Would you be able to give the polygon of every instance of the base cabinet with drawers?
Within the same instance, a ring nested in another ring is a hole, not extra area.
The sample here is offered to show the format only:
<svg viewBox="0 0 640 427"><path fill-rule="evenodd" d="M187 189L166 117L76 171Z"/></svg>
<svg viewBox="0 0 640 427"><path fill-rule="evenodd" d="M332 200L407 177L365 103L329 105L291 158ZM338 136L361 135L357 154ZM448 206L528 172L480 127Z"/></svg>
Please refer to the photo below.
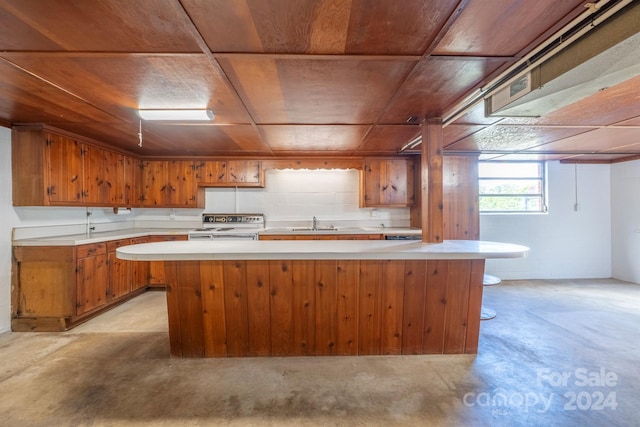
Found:
<svg viewBox="0 0 640 427"><path fill-rule="evenodd" d="M116 249L121 246L148 242L151 237L139 237L75 246L17 246L13 247L12 304L12 331L64 331L103 311L145 291L150 281L150 263L121 260L116 257Z"/></svg>

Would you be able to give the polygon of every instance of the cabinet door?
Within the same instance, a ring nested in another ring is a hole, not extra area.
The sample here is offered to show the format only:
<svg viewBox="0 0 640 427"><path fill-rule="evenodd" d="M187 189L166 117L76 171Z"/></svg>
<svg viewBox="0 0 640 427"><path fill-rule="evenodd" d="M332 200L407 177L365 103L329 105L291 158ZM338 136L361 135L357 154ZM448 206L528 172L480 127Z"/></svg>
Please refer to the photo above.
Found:
<svg viewBox="0 0 640 427"><path fill-rule="evenodd" d="M146 261L131 261L132 271L131 292L141 288L147 287L149 283L149 266L150 262ZM142 238L137 238L131 239L131 244L135 244L148 243L150 238L144 237Z"/></svg>
<svg viewBox="0 0 640 427"><path fill-rule="evenodd" d="M407 206L411 206L415 204L415 168L413 159L367 159L364 166L363 175L362 193L361 198L363 207L395 206L400 207Z"/></svg>
<svg viewBox="0 0 640 427"><path fill-rule="evenodd" d="M108 253L109 278L108 299L109 300L117 299L130 293L132 284L132 262L117 258L116 253L116 249L130 244L131 239L120 239L122 240L112 241L107 243Z"/></svg>
<svg viewBox="0 0 640 427"><path fill-rule="evenodd" d="M123 178L124 173L121 154L112 151L90 146L85 146L84 153L84 174L85 184L84 189L85 202L90 205L99 206L103 205L112 206L117 206L121 203L124 196L123 185L124 185Z"/></svg>
<svg viewBox="0 0 640 427"><path fill-rule="evenodd" d="M46 150L45 150L47 169L46 173L48 177L46 191L49 203L51 204L74 205L81 205L83 201L83 144L75 140L56 134L48 133L46 138Z"/></svg>
<svg viewBox="0 0 640 427"><path fill-rule="evenodd" d="M81 315L100 307L107 302L108 290L108 256L105 251L96 255L92 255L77 259L76 276L76 315Z"/></svg>
<svg viewBox="0 0 640 427"><path fill-rule="evenodd" d="M163 206L164 202L165 191L167 187L167 161L142 161L142 200L141 202L143 206Z"/></svg>
<svg viewBox="0 0 640 427"><path fill-rule="evenodd" d="M166 206L193 207L197 206L197 185L194 162L190 161L180 161L176 160L168 162L167 167L168 178L165 190L165 197L164 201Z"/></svg>
<svg viewBox="0 0 640 427"><path fill-rule="evenodd" d="M227 169L227 162L221 161L206 161L204 162L200 162L198 166L198 181L202 183L209 184L222 184L226 183L227 179L226 175Z"/></svg>
<svg viewBox="0 0 640 427"><path fill-rule="evenodd" d="M241 184L261 184L261 163L257 160L248 160L246 161L227 161L227 182Z"/></svg>

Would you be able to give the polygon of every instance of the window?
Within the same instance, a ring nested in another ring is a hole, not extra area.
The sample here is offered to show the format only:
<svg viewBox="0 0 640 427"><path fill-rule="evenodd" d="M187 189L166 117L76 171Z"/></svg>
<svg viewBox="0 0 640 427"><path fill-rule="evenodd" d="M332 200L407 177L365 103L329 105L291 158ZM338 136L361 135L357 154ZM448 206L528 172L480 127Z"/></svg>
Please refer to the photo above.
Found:
<svg viewBox="0 0 640 427"><path fill-rule="evenodd" d="M545 196L545 162L516 162L480 161L479 166L479 204L481 213L541 213L547 211Z"/></svg>

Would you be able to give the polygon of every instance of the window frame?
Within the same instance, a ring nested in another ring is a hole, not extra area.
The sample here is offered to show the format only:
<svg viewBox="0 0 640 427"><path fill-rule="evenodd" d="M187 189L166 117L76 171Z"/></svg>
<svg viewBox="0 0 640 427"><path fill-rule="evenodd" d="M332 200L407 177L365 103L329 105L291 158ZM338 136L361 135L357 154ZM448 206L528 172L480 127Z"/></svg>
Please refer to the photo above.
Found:
<svg viewBox="0 0 640 427"><path fill-rule="evenodd" d="M497 215L514 214L520 215L525 214L531 214L536 215L548 213L548 201L547 197L548 183L547 169L546 161L538 160L531 161L523 160L514 161L486 160L480 160L478 174L478 204L479 214L484 215L499 214ZM480 201L483 196L496 197L516 197L520 198L537 197L541 198L541 210L482 210ZM497 181L498 180L514 181L537 180L541 180L540 193L510 194L482 193L481 188L481 182ZM480 164L491 164L489 163L502 164L537 164L541 175L537 176L500 177L482 176L480 170Z"/></svg>

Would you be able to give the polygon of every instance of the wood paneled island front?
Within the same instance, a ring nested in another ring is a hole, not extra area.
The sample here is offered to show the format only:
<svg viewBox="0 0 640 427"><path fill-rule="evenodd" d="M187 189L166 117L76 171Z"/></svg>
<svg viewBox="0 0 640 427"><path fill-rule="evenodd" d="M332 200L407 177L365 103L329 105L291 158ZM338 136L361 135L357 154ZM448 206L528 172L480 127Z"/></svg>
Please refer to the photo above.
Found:
<svg viewBox="0 0 640 427"><path fill-rule="evenodd" d="M478 344L485 258L512 258L525 256L528 248L517 245L477 241L447 241L437 244L408 241L215 241L203 242L184 241L141 244L117 248L118 257L129 260L163 260L165 265L171 355L177 357L424 354L439 353L477 353Z"/></svg>

